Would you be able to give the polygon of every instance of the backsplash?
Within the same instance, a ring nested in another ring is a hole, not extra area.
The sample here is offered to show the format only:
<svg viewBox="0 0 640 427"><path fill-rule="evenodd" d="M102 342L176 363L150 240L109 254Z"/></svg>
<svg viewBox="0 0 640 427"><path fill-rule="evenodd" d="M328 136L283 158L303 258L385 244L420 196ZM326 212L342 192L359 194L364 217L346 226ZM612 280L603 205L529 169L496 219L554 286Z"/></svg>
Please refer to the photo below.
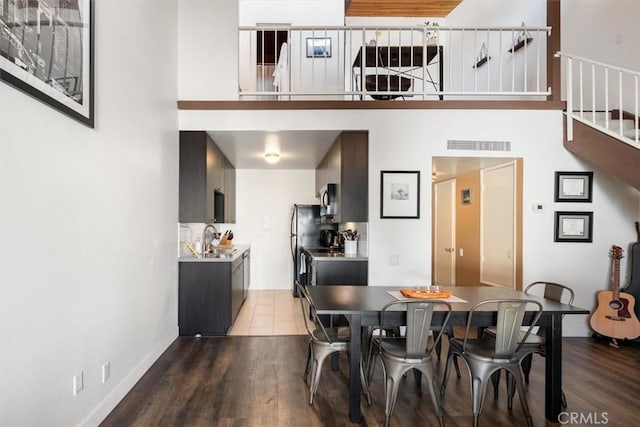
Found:
<svg viewBox="0 0 640 427"><path fill-rule="evenodd" d="M363 256L368 256L368 223L364 222L363 223L355 222L347 222L345 223L340 223L338 230L342 231L350 229L358 234L358 255Z"/></svg>
<svg viewBox="0 0 640 427"><path fill-rule="evenodd" d="M198 240L202 241L202 233L206 223L178 223L178 257L190 256L190 251L185 247L184 242L189 241L194 247ZM233 224L218 223L213 225L220 234L224 234L227 230L232 229Z"/></svg>

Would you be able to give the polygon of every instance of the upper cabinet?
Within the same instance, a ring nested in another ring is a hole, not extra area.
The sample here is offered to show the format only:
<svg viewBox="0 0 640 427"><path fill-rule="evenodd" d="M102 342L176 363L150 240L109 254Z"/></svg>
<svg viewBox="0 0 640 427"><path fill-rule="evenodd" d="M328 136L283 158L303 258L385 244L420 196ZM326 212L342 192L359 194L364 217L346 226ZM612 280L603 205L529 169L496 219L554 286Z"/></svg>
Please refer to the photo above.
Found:
<svg viewBox="0 0 640 427"><path fill-rule="evenodd" d="M191 222L198 222L231 223L235 222L235 168L205 131L180 131L179 166L179 221L184 223Z"/></svg>
<svg viewBox="0 0 640 427"><path fill-rule="evenodd" d="M339 209L339 213L333 217L333 222L368 222L368 132L350 131L341 133L316 169L316 191L318 196L321 188L329 183L337 184L336 196Z"/></svg>

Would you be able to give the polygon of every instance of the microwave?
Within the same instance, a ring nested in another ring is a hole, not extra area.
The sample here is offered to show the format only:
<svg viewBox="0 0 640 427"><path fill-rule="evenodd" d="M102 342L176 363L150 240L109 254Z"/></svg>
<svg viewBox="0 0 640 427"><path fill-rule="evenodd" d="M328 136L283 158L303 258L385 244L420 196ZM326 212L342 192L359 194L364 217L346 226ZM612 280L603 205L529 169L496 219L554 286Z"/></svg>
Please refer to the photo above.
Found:
<svg viewBox="0 0 640 427"><path fill-rule="evenodd" d="M323 222L334 222L339 219L339 205L337 199L337 184L327 184L322 187L319 193L320 201L320 215Z"/></svg>

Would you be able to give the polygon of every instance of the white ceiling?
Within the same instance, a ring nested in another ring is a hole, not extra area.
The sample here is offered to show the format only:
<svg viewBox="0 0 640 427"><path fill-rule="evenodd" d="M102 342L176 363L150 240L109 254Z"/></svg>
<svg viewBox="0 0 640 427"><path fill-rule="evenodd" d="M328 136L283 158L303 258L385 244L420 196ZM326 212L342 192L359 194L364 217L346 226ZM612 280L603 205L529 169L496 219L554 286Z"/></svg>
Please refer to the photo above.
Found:
<svg viewBox="0 0 640 427"><path fill-rule="evenodd" d="M339 134L340 130L329 131L208 131L210 136L235 167L237 169L315 169L327 152ZM436 172L435 181L441 181L473 171L497 165L513 159L514 158L452 157L433 157L432 162L432 170ZM264 159L264 154L271 149L280 152L280 161L275 164L269 164Z"/></svg>
<svg viewBox="0 0 640 427"><path fill-rule="evenodd" d="M515 159L513 158L495 158L473 157L434 157L432 160L432 170L436 175L434 181L439 182L470 172L498 165Z"/></svg>
<svg viewBox="0 0 640 427"><path fill-rule="evenodd" d="M315 169L327 152L341 131L278 131L274 132L262 131L237 131L207 132L236 169ZM264 159L264 154L271 149L280 153L280 161L275 164L268 164Z"/></svg>

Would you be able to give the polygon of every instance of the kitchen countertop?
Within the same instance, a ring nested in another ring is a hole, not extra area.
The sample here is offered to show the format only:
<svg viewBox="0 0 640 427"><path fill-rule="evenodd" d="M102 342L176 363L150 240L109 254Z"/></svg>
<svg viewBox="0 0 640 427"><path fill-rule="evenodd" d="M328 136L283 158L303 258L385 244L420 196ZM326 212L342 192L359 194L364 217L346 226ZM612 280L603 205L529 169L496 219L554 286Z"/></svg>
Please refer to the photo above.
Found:
<svg viewBox="0 0 640 427"><path fill-rule="evenodd" d="M368 261L368 257L360 254L344 254L344 252L327 252L326 249L322 249L308 248L303 249L310 254L313 258L319 262L326 261Z"/></svg>
<svg viewBox="0 0 640 427"><path fill-rule="evenodd" d="M227 255L213 256L198 258L191 256L187 256L179 257L178 260L180 262L232 262L238 259L245 252L250 249L250 245L239 244L233 246L234 251Z"/></svg>

